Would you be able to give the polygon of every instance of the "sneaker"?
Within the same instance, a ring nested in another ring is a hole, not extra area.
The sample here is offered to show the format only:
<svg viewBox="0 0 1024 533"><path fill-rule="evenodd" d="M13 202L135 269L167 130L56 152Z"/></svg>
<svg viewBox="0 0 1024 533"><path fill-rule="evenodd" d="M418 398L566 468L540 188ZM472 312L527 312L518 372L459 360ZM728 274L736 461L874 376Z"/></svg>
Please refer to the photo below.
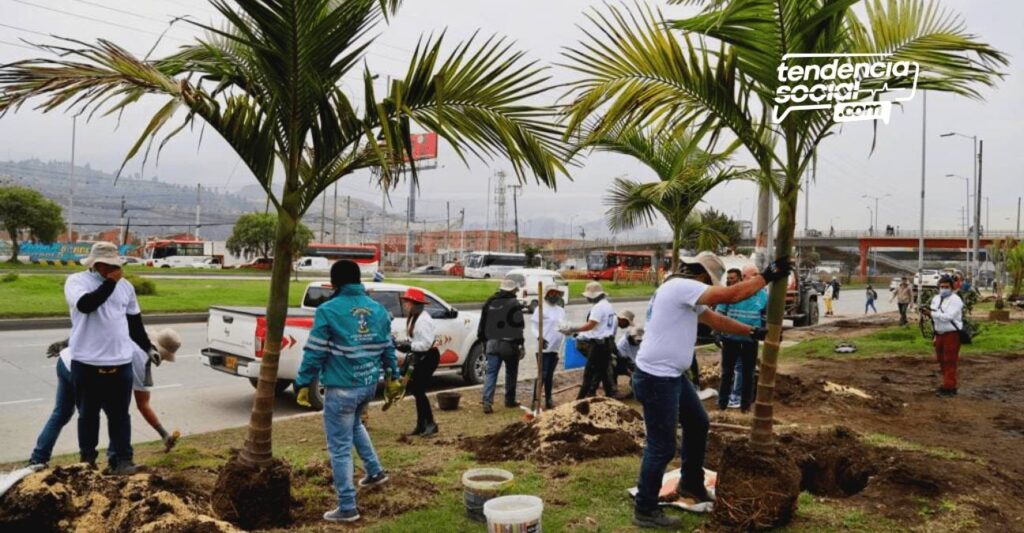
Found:
<svg viewBox="0 0 1024 533"><path fill-rule="evenodd" d="M386 470L383 470L376 475L363 477L359 482L359 486L365 488L377 486L389 481L389 476ZM356 518L358 518L357 514Z"/></svg>
<svg viewBox="0 0 1024 533"><path fill-rule="evenodd" d="M667 516L661 509L657 509L651 512L634 511L633 524L641 528L646 528L667 529L678 530L683 526L681 518Z"/></svg>
<svg viewBox="0 0 1024 533"><path fill-rule="evenodd" d="M741 401L738 399L730 399L727 406L728 409L737 409L741 407Z"/></svg>
<svg viewBox="0 0 1024 533"><path fill-rule="evenodd" d="M335 509L324 513L323 518L324 520L332 522L353 522L360 519L360 515L356 509L345 511L340 510L340 508Z"/></svg>
<svg viewBox="0 0 1024 533"><path fill-rule="evenodd" d="M126 460L124 461L118 461L108 466L108 468L103 472L108 475L121 476L128 476L136 474L139 470L139 467L134 464L131 460Z"/></svg>
<svg viewBox="0 0 1024 533"><path fill-rule="evenodd" d="M940 388L936 389L935 395L942 397L951 397L957 395L957 388L949 389L940 387Z"/></svg>
<svg viewBox="0 0 1024 533"><path fill-rule="evenodd" d="M491 404L484 404L483 407L483 413L486 414L491 414L493 413L493 409Z"/></svg>
<svg viewBox="0 0 1024 533"><path fill-rule="evenodd" d="M165 438L163 440L165 450L165 454L171 451L176 445L182 434L179 431L175 430Z"/></svg>

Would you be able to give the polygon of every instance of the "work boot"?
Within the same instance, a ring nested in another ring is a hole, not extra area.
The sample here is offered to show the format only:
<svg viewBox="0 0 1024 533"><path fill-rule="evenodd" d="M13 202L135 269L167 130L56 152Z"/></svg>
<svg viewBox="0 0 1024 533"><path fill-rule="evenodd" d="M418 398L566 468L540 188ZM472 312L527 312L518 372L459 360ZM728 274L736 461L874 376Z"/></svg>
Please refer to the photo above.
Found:
<svg viewBox="0 0 1024 533"><path fill-rule="evenodd" d="M677 530L682 527L682 521L680 518L667 516L660 508L650 512L642 512L638 510L634 511L633 524L641 528L666 529Z"/></svg>
<svg viewBox="0 0 1024 533"><path fill-rule="evenodd" d="M424 429L421 434L422 437L428 437L437 434L439 429L437 424L432 421L427 423Z"/></svg>
<svg viewBox="0 0 1024 533"><path fill-rule="evenodd" d="M486 414L491 414L493 413L493 409L491 404L487 403L486 402L483 406L483 413Z"/></svg>
<svg viewBox="0 0 1024 533"><path fill-rule="evenodd" d="M179 431L175 430L170 434L166 436L163 440L165 451L165 453L169 452L175 447L177 442L181 435Z"/></svg>
<svg viewBox="0 0 1024 533"><path fill-rule="evenodd" d="M140 469L130 460L119 460L108 466L104 473L108 475L119 476L128 476L136 474Z"/></svg>

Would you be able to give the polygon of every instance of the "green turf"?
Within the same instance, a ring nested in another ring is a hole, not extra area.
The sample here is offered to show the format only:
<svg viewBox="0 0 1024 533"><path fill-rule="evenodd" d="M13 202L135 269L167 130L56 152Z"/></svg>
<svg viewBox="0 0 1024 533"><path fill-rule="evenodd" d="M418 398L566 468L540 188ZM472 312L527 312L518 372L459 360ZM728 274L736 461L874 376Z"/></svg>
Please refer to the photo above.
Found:
<svg viewBox="0 0 1024 533"><path fill-rule="evenodd" d="M847 339L857 347L857 352L850 354L835 354L833 349L837 340L832 338L819 338L800 343L791 347L784 348L781 353L784 358L802 359L811 357L844 358L844 359L877 357L897 355L915 355L930 356L933 352L931 340L924 337L915 324L907 327L889 327L864 336ZM962 346L961 354L983 354L1018 353L1024 352L1024 322L999 323L989 322L981 322L979 333L972 344Z"/></svg>
<svg viewBox="0 0 1024 533"><path fill-rule="evenodd" d="M194 279L151 279L156 285L156 294L138 297L144 313L204 312L212 305L252 306L265 306L270 280ZM66 275L20 275L16 280L0 283L0 318L23 318L67 315L67 306L63 296L63 285ZM490 280L430 280L388 279L394 283L416 285L431 291L452 304L481 302L496 291L499 282ZM650 286L608 284L606 289L611 297L645 297L653 291ZM291 282L290 305L298 305L308 281ZM570 303L581 303L584 281L572 281L570 285Z"/></svg>

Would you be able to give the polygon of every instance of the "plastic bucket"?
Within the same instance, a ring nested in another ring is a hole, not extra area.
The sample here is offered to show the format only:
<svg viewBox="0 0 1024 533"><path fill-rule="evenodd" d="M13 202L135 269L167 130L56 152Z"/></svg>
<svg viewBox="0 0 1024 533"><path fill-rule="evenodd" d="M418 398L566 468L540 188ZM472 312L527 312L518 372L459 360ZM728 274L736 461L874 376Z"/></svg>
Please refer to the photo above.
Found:
<svg viewBox="0 0 1024 533"><path fill-rule="evenodd" d="M576 347L576 340L572 337L566 337L564 344L564 360L563 364L565 370L585 367L587 360L583 355Z"/></svg>
<svg viewBox="0 0 1024 533"><path fill-rule="evenodd" d="M505 470L493 468L470 469L462 474L462 484L464 488L464 501L466 514L470 519L482 522L486 520L484 514L484 506L486 502L497 496L498 492L510 484L514 477L512 473Z"/></svg>
<svg viewBox="0 0 1024 533"><path fill-rule="evenodd" d="M440 410L449 411L457 410L461 399L461 394L457 392L441 392L437 394L438 406Z"/></svg>
<svg viewBox="0 0 1024 533"><path fill-rule="evenodd" d="M488 533L541 533L542 527L543 502L540 497L525 495L513 495L495 498L485 502L484 511L487 521Z"/></svg>

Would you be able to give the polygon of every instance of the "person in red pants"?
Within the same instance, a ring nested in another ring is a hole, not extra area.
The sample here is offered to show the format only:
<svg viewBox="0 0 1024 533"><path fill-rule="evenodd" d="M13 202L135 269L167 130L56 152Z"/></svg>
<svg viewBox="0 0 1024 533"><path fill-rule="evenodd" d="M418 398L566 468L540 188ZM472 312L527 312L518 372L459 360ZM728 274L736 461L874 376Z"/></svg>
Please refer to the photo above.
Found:
<svg viewBox="0 0 1024 533"><path fill-rule="evenodd" d="M939 294L934 297L928 307L922 308L922 312L931 318L933 324L935 353L942 375L942 385L935 391L938 396L952 396L957 394L958 385L957 378L960 343L960 332L963 328L963 302L953 289L954 280L947 276L943 276L938 283Z"/></svg>

